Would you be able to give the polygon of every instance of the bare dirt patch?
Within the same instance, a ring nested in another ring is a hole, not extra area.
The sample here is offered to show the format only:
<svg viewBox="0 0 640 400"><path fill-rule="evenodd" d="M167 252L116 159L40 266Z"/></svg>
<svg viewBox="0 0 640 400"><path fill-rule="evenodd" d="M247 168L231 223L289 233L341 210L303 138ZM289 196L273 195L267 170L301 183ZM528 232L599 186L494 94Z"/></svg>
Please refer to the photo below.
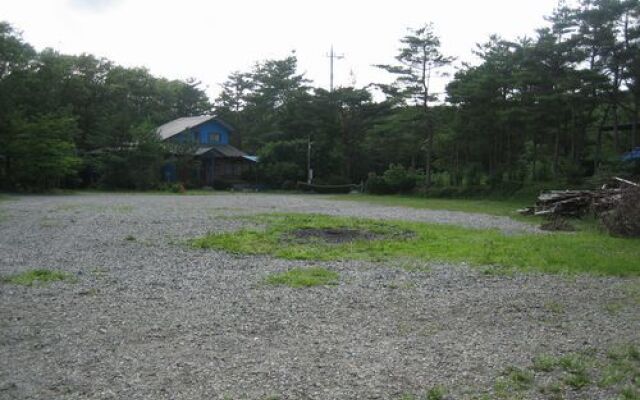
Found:
<svg viewBox="0 0 640 400"><path fill-rule="evenodd" d="M337 228L306 228L295 230L286 234L284 239L299 242L320 241L331 244L340 244L358 241L369 241L391 239L404 239L409 238L415 235L414 233L409 231L388 233L376 232L363 229L345 228L335 227Z"/></svg>
<svg viewBox="0 0 640 400"><path fill-rule="evenodd" d="M386 235L365 230L345 228L305 228L303 229L296 230L287 234L287 239L292 239L296 241L304 242L318 240L329 243L335 244L339 244L362 240L370 241L383 239Z"/></svg>

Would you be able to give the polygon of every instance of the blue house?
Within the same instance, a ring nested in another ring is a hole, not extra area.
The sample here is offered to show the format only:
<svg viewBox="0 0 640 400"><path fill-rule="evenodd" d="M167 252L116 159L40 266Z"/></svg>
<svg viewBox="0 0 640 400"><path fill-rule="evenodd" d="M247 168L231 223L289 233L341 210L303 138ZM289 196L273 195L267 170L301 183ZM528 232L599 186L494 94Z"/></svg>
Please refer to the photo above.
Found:
<svg viewBox="0 0 640 400"><path fill-rule="evenodd" d="M256 161L256 157L252 157L229 144L230 138L234 131L232 127L220 119L209 115L185 117L168 122L157 129L158 134L164 142L184 146L198 162L195 180L202 186L213 186L215 182L238 183L242 181L242 176ZM194 171L178 171L175 160L168 160L163 169L163 179L168 182L184 181L189 180L187 175L192 175Z"/></svg>
<svg viewBox="0 0 640 400"><path fill-rule="evenodd" d="M640 160L640 147L636 147L631 151L623 155L622 160L625 161L631 161Z"/></svg>

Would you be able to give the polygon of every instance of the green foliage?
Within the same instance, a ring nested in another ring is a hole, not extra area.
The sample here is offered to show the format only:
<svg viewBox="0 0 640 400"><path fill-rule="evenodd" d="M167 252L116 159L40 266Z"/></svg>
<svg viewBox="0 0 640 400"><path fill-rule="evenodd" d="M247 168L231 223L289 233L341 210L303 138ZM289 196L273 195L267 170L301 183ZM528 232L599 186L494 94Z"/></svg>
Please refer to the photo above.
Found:
<svg viewBox="0 0 640 400"><path fill-rule="evenodd" d="M620 156L640 142L640 60L636 45L640 37L640 17L637 0L613 1L561 2L533 37L511 38L492 36L474 50L480 62L461 66L446 86L446 103L434 105L437 96L431 90L430 80L453 60L440 52L440 39L429 22L409 31L401 38L395 64L378 66L397 78L392 84L376 84L386 96L383 102L374 101L370 88L341 87L331 92L313 86L299 71L296 55L260 61L248 70L230 73L216 102L215 113L237 128L231 142L248 153L261 155L258 179L274 188L295 188L295 181L306 180L308 145L311 141L310 162L316 183L360 183L374 173L369 183L372 193L407 192L413 184L402 176L383 176L390 164L408 166L423 176L418 189L427 196L466 196L477 193L508 195L537 186L541 182L552 182L559 188L593 183L598 176L623 175L632 177L640 175L640 163L620 163ZM37 53L8 23L0 25L0 187L14 189L59 186L98 186L144 189L157 185L157 144L137 138L135 132L146 123L153 127L179 117L212 113L212 108L198 80L175 81L154 77L144 68L126 68L88 54L76 56L60 54L50 48ZM30 156L31 142L18 137L18 127L46 115L67 116L77 121L72 138L56 142L49 157L56 159L57 173L36 183L12 162ZM185 186L193 186L193 171L199 166L191 153L169 151L179 164ZM71 151L82 163L69 166L67 152ZM134 143L142 144L134 155Z"/></svg>
<svg viewBox="0 0 640 400"><path fill-rule="evenodd" d="M413 171L405 169L401 164L391 164L381 177L374 174L370 175L366 183L366 191L372 194L387 194L406 193L411 191L416 185L417 180L419 179L417 174Z"/></svg>
<svg viewBox="0 0 640 400"><path fill-rule="evenodd" d="M233 232L210 234L192 241L193 247L220 249L236 253L267 254L286 259L313 260L359 259L374 260L391 260L400 258L414 258L427 261L466 262L472 265L497 265L509 270L538 271L548 273L587 273L601 275L634 276L640 275L640 268L636 260L640 257L640 247L637 240L610 238L594 232L579 232L572 234L525 234L508 236L494 230L479 230L447 225L382 221L314 215L293 214L263 216L256 220L267 225L265 230L245 229ZM305 242L286 240L294 231L306 228L346 228L381 233L380 240L359 240L347 243Z"/></svg>
<svg viewBox="0 0 640 400"><path fill-rule="evenodd" d="M206 95L196 80L174 81L154 77L145 68L126 68L115 65L108 60L84 54L78 56L64 55L51 49L35 52L9 24L2 22L0 26L0 133L0 187L13 190L44 190L56 187L93 186L99 184L109 187L146 189L156 185L159 173L158 161L163 155L156 138L150 137L152 129L174 118L208 113L211 107Z"/></svg>
<svg viewBox="0 0 640 400"><path fill-rule="evenodd" d="M367 179L365 188L368 193L380 195L393 193L392 189L389 186L383 176L378 176L375 174L371 174Z"/></svg>
<svg viewBox="0 0 640 400"><path fill-rule="evenodd" d="M59 271L43 269L35 269L33 270L29 270L22 273L3 278L3 281L7 283L26 286L32 286L39 283L44 284L56 281L61 281L73 278L67 273Z"/></svg>
<svg viewBox="0 0 640 400"><path fill-rule="evenodd" d="M319 267L311 267L309 268L295 268L285 272L269 275L265 280L266 283L273 285L285 285L294 288L328 285L332 285L336 284L339 278L338 273Z"/></svg>
<svg viewBox="0 0 640 400"><path fill-rule="evenodd" d="M393 164L384 172L383 176L384 180L394 193L403 193L410 192L416 185L417 176L414 171L407 170L400 164L395 165Z"/></svg>
<svg viewBox="0 0 640 400"><path fill-rule="evenodd" d="M283 140L271 142L264 145L258 154L260 161L258 166L263 182L270 183L276 185L288 182L293 183L306 180L306 155L307 141L302 139L296 139L292 140Z"/></svg>
<svg viewBox="0 0 640 400"><path fill-rule="evenodd" d="M163 161L165 149L160 139L155 133L155 128L148 120L130 129L129 133L130 139L129 143L124 143L121 147L105 149L98 159L98 169L100 176L100 185L107 188L124 188L142 190L146 190L158 187L160 180L160 172Z"/></svg>
<svg viewBox="0 0 640 400"><path fill-rule="evenodd" d="M49 114L36 117L29 121L21 119L15 119L10 129L6 152L6 168L3 180L11 186L38 191L59 187L64 179L73 175L78 169L80 165L80 160L75 154L75 149L73 140L78 131L76 120L67 114Z"/></svg>

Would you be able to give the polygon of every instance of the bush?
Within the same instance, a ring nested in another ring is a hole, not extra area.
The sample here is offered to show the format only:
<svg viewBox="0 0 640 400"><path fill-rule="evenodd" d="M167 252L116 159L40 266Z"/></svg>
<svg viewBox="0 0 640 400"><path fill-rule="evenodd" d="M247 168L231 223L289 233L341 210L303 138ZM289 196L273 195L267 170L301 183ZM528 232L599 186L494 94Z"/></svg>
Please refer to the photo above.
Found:
<svg viewBox="0 0 640 400"><path fill-rule="evenodd" d="M296 190L297 186L297 183L294 181L290 180L286 180L281 184L280 189L282 190L286 190L290 191L292 190Z"/></svg>
<svg viewBox="0 0 640 400"><path fill-rule="evenodd" d="M213 189L218 190L230 190L233 186L231 182L223 180L216 179L213 183Z"/></svg>
<svg viewBox="0 0 640 400"><path fill-rule="evenodd" d="M373 194L390 194L391 192L389 185L385 182L384 178L373 173L368 176L365 186L367 192Z"/></svg>
<svg viewBox="0 0 640 400"><path fill-rule="evenodd" d="M172 183L170 184L166 184L162 186L161 187L161 191L162 190L173 193L181 193L181 194L186 192L186 190L185 186L181 183Z"/></svg>
<svg viewBox="0 0 640 400"><path fill-rule="evenodd" d="M366 191L372 194L388 194L405 193L409 192L415 188L418 176L414 171L406 170L402 165L396 164L398 165L391 164L388 170L384 171L383 176L378 176L375 174L370 174L366 184Z"/></svg>
<svg viewBox="0 0 640 400"><path fill-rule="evenodd" d="M394 193L405 193L410 191L416 187L416 174L410 170L406 170L401 164L391 164L389 168L384 172L383 177L385 181Z"/></svg>
<svg viewBox="0 0 640 400"><path fill-rule="evenodd" d="M64 114L48 114L34 117L29 120L20 119L16 120L7 132L1 132L0 136L5 136L0 155L4 154L2 161L3 167L0 171L0 185L14 189L33 191L43 191L59 187L65 179L76 174L81 165L81 160L77 157L73 138L78 132L77 122L74 117Z"/></svg>
<svg viewBox="0 0 640 400"><path fill-rule="evenodd" d="M640 204L640 188L635 187L627 189L623 192L622 197L615 207L610 211L602 214L600 218L602 223L612 236L635 237L640 237L640 207L637 205Z"/></svg>
<svg viewBox="0 0 640 400"><path fill-rule="evenodd" d="M339 175L331 175L327 177L315 179L313 183L319 185L348 185L352 183L350 179L347 177Z"/></svg>

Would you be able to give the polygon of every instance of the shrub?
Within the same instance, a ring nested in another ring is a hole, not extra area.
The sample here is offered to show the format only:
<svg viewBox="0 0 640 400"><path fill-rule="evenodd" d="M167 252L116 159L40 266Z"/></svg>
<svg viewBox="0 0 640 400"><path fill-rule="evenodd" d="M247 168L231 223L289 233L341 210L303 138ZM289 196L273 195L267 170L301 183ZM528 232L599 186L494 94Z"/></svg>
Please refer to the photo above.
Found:
<svg viewBox="0 0 640 400"><path fill-rule="evenodd" d="M181 183L177 182L175 183L166 183L160 186L159 188L160 190L172 193L183 193L187 192L185 186Z"/></svg>
<svg viewBox="0 0 640 400"><path fill-rule="evenodd" d="M388 169L384 172L383 177L385 181L394 193L399 193L397 192L405 193L411 191L416 185L416 175L413 171L405 169L401 164L391 164Z"/></svg>
<svg viewBox="0 0 640 400"><path fill-rule="evenodd" d="M624 190L620 200L612 210L601 215L601 221L611 235L629 237L640 237L640 188L635 187Z"/></svg>
<svg viewBox="0 0 640 400"><path fill-rule="evenodd" d="M378 176L374 174L370 174L366 184L366 191L373 194L386 194L405 193L409 192L415 188L418 176L414 171L405 169L401 164L391 164L388 169L384 172L382 176Z"/></svg>
<svg viewBox="0 0 640 400"><path fill-rule="evenodd" d="M370 174L367 180L366 185L366 192L373 194L388 194L392 193L390 186L388 185L383 177L374 174Z"/></svg>
<svg viewBox="0 0 640 400"><path fill-rule="evenodd" d="M232 188L232 183L228 181L224 180L218 180L214 180L214 181L212 185L215 190L228 190Z"/></svg>

